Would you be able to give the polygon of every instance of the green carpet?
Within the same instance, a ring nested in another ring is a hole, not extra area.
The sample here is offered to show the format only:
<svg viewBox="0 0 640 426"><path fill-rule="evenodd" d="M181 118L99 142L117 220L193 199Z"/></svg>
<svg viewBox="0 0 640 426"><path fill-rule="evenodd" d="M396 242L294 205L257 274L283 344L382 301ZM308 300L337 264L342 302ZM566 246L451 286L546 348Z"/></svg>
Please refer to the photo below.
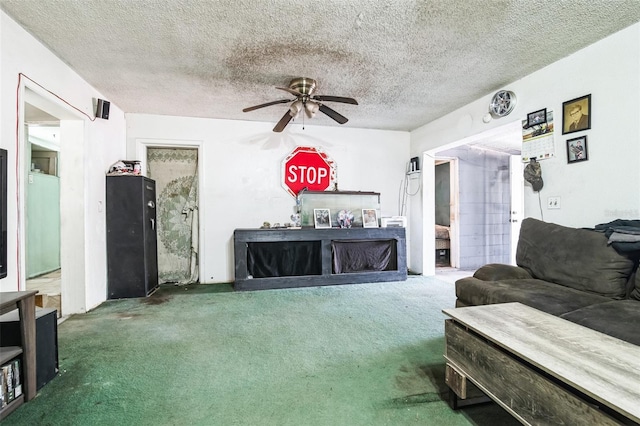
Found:
<svg viewBox="0 0 640 426"><path fill-rule="evenodd" d="M476 425L519 424L495 404L486 404L454 411L449 408L444 380L443 308L454 307L454 285L431 278L412 276L405 282L379 283L233 293L231 285L163 286L150 298L108 301L89 313L71 317L59 326L60 374L40 391L35 399L25 404L2 422L7 425L408 425Z"/></svg>

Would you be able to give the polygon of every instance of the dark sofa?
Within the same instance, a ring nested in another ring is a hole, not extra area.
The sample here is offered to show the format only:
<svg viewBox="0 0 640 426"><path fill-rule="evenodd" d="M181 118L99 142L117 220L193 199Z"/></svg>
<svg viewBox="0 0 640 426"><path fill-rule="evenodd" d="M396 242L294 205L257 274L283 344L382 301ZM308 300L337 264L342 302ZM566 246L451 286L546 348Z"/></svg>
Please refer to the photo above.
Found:
<svg viewBox="0 0 640 426"><path fill-rule="evenodd" d="M528 218L522 222L516 256L517 266L498 264L488 264L478 269L473 276L458 280L455 285L458 307L510 302L518 302L640 346L640 273L636 273L638 263L636 258L619 252L608 244L608 240L604 233L592 230L571 228Z"/></svg>

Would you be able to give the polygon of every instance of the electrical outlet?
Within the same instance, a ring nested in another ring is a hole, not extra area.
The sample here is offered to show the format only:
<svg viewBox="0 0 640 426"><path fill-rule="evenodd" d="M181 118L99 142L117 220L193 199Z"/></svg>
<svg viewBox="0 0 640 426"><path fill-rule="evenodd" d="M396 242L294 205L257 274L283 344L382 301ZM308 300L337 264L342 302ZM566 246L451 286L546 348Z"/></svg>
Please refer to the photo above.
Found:
<svg viewBox="0 0 640 426"><path fill-rule="evenodd" d="M548 197L547 208L550 209L560 209L561 207L560 201L560 197Z"/></svg>

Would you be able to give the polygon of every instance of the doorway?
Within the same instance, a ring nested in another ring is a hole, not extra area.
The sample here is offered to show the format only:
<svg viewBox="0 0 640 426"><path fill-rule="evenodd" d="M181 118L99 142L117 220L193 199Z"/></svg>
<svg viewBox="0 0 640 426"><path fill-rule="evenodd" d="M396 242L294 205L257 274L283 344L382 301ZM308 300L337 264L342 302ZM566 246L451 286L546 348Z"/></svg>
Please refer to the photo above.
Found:
<svg viewBox="0 0 640 426"><path fill-rule="evenodd" d="M438 268L452 268L472 272L484 264L491 263L514 264L519 223L522 216L522 194L524 186L521 176L520 152L522 140L521 123L515 122L448 145L424 154L431 156L436 185L433 195L426 198L433 198L433 213L429 214L429 206L425 203L425 246L430 242L426 239L435 238L436 257L425 255L425 271L433 270L436 275ZM448 252L444 251L443 241L437 240L438 222L446 221L447 212L450 218ZM442 194L451 193L449 200L442 201ZM448 201L449 206L437 206Z"/></svg>
<svg viewBox="0 0 640 426"><path fill-rule="evenodd" d="M147 148L147 176L155 181L156 185L158 266L158 284L172 283L177 284L190 284L198 282L198 242L199 238L198 229L198 150L193 148Z"/></svg>
<svg viewBox="0 0 640 426"><path fill-rule="evenodd" d="M27 289L27 252L33 248L34 240L28 237L28 218L33 223L32 210L39 207L29 206L28 198L30 177L35 183L37 176L51 179L56 173L59 183L59 194L50 199L50 204L57 205L58 226L52 225L44 232L53 233L58 232L59 269L52 271L54 277L48 277L60 288L58 296L48 301L55 304L59 317L86 311L86 286L84 241L85 243L85 212L78 205L82 206L84 193L84 165L73 164L73 159L80 159L84 158L85 134L85 122L82 113L71 108L52 93L27 79L22 79L19 88L19 96L17 148L18 248L17 256L18 264L17 274L18 290ZM37 143L31 145L29 133L38 127L59 127L58 141L50 142L30 138ZM36 161L30 161L34 154L45 159ZM46 300L37 301L40 305L46 305ZM53 174L40 173L45 169ZM57 222L49 217L50 223ZM40 298L44 299L45 289Z"/></svg>
<svg viewBox="0 0 640 426"><path fill-rule="evenodd" d="M434 191L435 201L434 205L435 217L435 260L437 268L449 267L453 267L457 266L457 247L452 247L452 241L458 241L451 236L457 232L457 198L458 194L457 187L457 178L456 174L457 166L457 158L441 158L435 160L435 170Z"/></svg>
<svg viewBox="0 0 640 426"><path fill-rule="evenodd" d="M172 283L178 285L202 282L203 270L202 259L204 255L204 239L199 236L204 235L203 224L198 218L205 213L199 201L199 189L203 186L204 172L202 168L202 141L161 140L155 139L137 139L136 144L136 153L141 162L142 173L156 182L158 245L158 268L159 284Z"/></svg>
<svg viewBox="0 0 640 426"><path fill-rule="evenodd" d="M60 149L60 123L58 119L27 103L25 107L25 162L27 166L27 176L25 190L26 203L25 214L25 261L26 281L25 285L27 290L37 290L36 306L56 309L58 318L62 315L61 281L62 277L61 260L59 155Z"/></svg>

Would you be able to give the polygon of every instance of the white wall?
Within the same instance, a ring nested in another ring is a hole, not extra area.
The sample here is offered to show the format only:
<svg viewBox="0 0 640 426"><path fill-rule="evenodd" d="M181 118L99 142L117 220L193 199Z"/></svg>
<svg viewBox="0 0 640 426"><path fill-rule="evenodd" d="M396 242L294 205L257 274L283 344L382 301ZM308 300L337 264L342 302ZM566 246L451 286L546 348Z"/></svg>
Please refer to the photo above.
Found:
<svg viewBox="0 0 640 426"><path fill-rule="evenodd" d="M124 113L112 103L109 120L90 120L94 115L94 98L105 98L52 53L4 13L0 11L0 146L8 151L8 276L0 281L0 291L16 291L24 285L24 254L18 253L18 218L22 213L16 199L24 200L24 191L16 177L16 156L24 168L22 141L17 142L16 121L24 118L23 104L26 98L47 112L64 119L62 138L66 132L69 137L61 142L61 203L62 232L63 282L63 314L86 311L104 301L106 296L106 254L104 213L105 175L108 165L125 155L125 130ZM23 78L19 89L18 84L20 72L30 78ZM51 92L62 98L76 109L59 100ZM16 112L16 96L20 97L19 108Z"/></svg>
<svg viewBox="0 0 640 426"><path fill-rule="evenodd" d="M592 95L592 117L590 130L563 135L558 124L555 135L555 158L541 162L544 187L540 192L543 207L548 196L560 196L562 209L540 211L537 195L528 184L525 188L525 216L574 227L590 227L619 218L636 219L640 216L640 79L640 23L619 32L513 83L503 86L517 94L517 106L509 116L486 123L482 121L494 92L416 130L411 133L411 156L460 140L493 128L524 119L527 113L544 108L554 111L556 124L561 122L563 102L588 94ZM422 229L423 208L420 197L410 205L412 232L412 263L418 272L423 269L422 243L430 238L428 227ZM587 135L589 161L567 165L566 140L581 135Z"/></svg>
<svg viewBox="0 0 640 426"><path fill-rule="evenodd" d="M201 255L204 271L201 282L212 283L234 281L233 232L235 228L258 228L264 221L284 223L289 222L296 201L281 187L281 161L297 146L319 146L337 163L337 177L340 190L376 191L381 193L381 212L383 216L398 215L398 195L406 164L409 159L409 132L365 130L336 126L327 127L306 125L304 131L299 124L292 124L281 134L271 132L274 123L159 116L139 114L127 114L127 145L128 159L136 159L136 144L142 140L183 141L197 141L201 143L201 160L204 183L199 192L200 202L200 218L204 227L203 235L204 251Z"/></svg>

